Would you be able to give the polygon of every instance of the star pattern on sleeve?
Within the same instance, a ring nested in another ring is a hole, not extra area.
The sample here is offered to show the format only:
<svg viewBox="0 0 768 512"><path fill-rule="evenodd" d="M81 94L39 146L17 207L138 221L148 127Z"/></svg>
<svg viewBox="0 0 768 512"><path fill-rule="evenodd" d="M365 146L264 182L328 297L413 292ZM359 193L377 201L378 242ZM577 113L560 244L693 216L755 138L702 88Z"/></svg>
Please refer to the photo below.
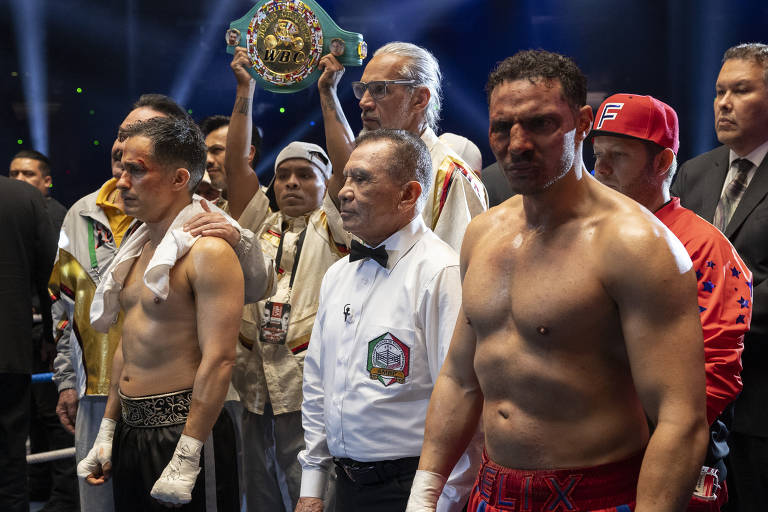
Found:
<svg viewBox="0 0 768 512"><path fill-rule="evenodd" d="M698 307L699 309L699 313L701 313L707 310L707 308L700 305Z"/></svg>
<svg viewBox="0 0 768 512"><path fill-rule="evenodd" d="M736 323L740 323L744 324L745 322L745 316L743 315L738 315L737 320L736 318Z"/></svg>
<svg viewBox="0 0 768 512"><path fill-rule="evenodd" d="M747 281L746 283L750 291L750 294L754 293L753 292L753 285L752 281Z"/></svg>
<svg viewBox="0 0 768 512"><path fill-rule="evenodd" d="M732 277L734 277L739 278L741 273L736 267L732 267L731 269Z"/></svg>
<svg viewBox="0 0 768 512"><path fill-rule="evenodd" d="M697 268L696 272L696 276L697 280L699 280L703 277L703 273L699 270Z"/></svg>
<svg viewBox="0 0 768 512"><path fill-rule="evenodd" d="M748 308L750 303L750 301L741 297L740 298L737 302L740 304L741 308Z"/></svg>
<svg viewBox="0 0 768 512"><path fill-rule="evenodd" d="M706 262L706 266L709 268L715 268L716 264L713 261L709 260Z"/></svg>
<svg viewBox="0 0 768 512"><path fill-rule="evenodd" d="M715 289L715 284L710 280L708 280L702 283L702 290L706 292L711 292Z"/></svg>

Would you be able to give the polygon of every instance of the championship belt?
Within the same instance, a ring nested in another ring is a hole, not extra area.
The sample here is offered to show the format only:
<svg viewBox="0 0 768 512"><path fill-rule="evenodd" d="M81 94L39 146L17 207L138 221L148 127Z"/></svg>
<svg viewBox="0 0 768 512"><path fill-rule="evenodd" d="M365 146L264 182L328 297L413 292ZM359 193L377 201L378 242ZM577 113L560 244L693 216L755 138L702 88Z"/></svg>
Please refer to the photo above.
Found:
<svg viewBox="0 0 768 512"><path fill-rule="evenodd" d="M241 18L231 22L226 34L227 52L233 55L236 45L247 48L252 66L248 71L263 89L279 93L292 93L305 88L315 82L322 73L317 64L323 55L331 53L345 66L360 66L367 55L367 46L361 34L342 30L314 0L261 0Z"/></svg>

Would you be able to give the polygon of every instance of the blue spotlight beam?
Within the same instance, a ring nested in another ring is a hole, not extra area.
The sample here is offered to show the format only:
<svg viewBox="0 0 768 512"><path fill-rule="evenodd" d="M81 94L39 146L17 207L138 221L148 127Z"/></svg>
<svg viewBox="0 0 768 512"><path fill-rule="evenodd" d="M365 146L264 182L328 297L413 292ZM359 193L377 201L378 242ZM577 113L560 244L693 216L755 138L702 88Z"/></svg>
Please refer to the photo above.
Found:
<svg viewBox="0 0 768 512"><path fill-rule="evenodd" d="M206 17L207 21L196 43L190 45L170 94L180 105L187 105L194 85L198 77L209 62L211 52L214 48L223 52L225 46L224 35L229 25L234 0L221 0L223 1L209 3L211 7Z"/></svg>
<svg viewBox="0 0 768 512"><path fill-rule="evenodd" d="M45 44L46 32L44 23L40 23L43 14L40 4L40 0L11 0L11 7L14 23L19 64L23 91L28 111L31 138L33 148L47 155L49 146L47 110L46 106L47 98L47 69L44 64L43 51Z"/></svg>

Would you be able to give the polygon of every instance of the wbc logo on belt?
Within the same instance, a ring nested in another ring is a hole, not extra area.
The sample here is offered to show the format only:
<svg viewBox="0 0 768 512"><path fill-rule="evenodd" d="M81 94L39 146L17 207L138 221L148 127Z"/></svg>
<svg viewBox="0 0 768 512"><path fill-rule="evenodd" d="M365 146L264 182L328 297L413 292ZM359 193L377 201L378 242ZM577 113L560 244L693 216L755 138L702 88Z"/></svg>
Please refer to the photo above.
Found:
<svg viewBox="0 0 768 512"><path fill-rule="evenodd" d="M392 334L388 332L372 340L368 344L367 369L372 380L378 380L387 387L394 383L404 384L409 373L410 353L410 348Z"/></svg>
<svg viewBox="0 0 768 512"><path fill-rule="evenodd" d="M308 5L298 0L269 0L257 10L249 25L246 38L248 51L256 71L266 80L274 84L287 85L299 82L315 70L321 56L323 45L323 37L320 22Z"/></svg>

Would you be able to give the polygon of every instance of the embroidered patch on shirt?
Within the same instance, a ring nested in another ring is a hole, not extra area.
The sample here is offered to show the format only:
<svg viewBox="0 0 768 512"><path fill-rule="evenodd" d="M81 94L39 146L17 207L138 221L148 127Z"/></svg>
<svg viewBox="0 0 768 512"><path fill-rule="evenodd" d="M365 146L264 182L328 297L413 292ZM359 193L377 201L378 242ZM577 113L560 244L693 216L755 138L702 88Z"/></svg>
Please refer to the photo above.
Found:
<svg viewBox="0 0 768 512"><path fill-rule="evenodd" d="M410 348L389 332L388 332L368 342L367 367L370 378L374 380L379 379L386 387L395 382L403 384L408 376L409 372L410 352Z"/></svg>

